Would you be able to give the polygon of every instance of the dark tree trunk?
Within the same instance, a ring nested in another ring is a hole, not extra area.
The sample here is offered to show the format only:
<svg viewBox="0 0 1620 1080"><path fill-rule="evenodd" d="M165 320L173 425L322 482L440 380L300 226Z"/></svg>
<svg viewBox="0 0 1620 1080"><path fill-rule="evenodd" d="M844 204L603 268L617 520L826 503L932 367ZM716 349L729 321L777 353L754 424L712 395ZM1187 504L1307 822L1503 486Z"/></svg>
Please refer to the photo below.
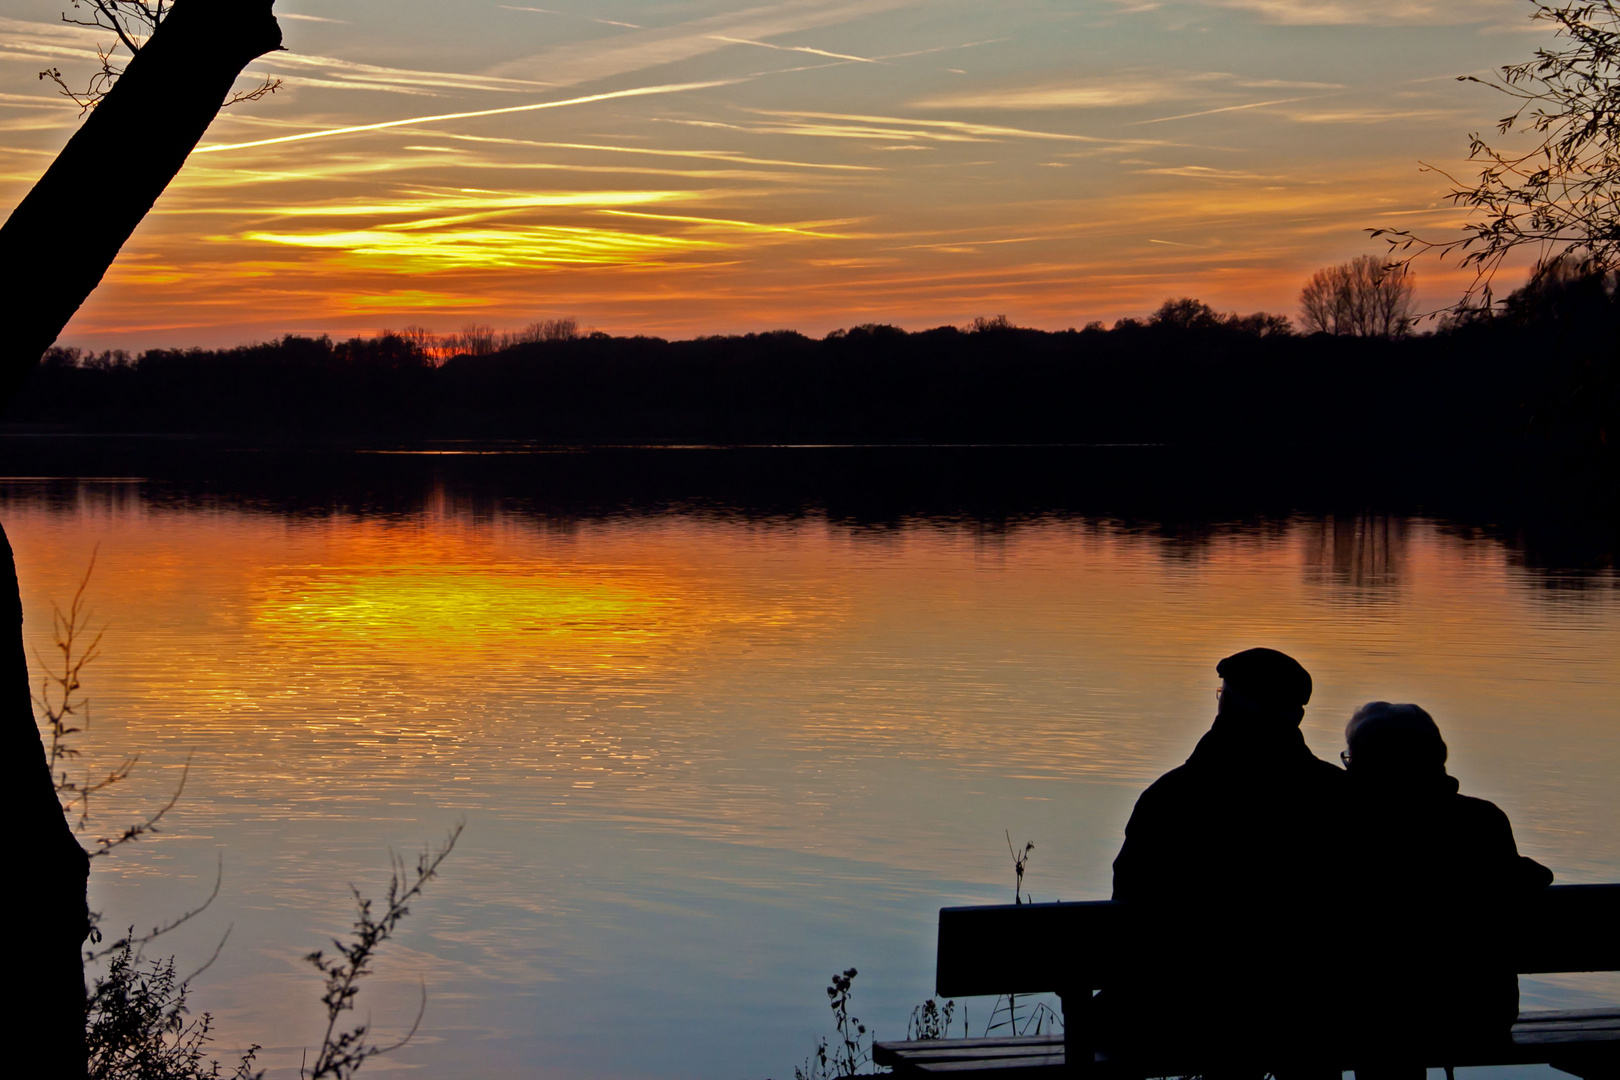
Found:
<svg viewBox="0 0 1620 1080"><path fill-rule="evenodd" d="M8 965L17 1053L50 1066L42 1076L81 1077L85 1074L85 991L79 950L89 929L86 891L88 860L61 811L33 712L15 562L9 542L0 528L0 803L9 834L9 859L14 869L13 897L24 913L19 933L12 935Z"/></svg>
<svg viewBox="0 0 1620 1080"><path fill-rule="evenodd" d="M0 405L4 404L99 282L121 248L202 137L246 64L281 45L271 0L177 0L171 12L0 230L0 264L12 270L3 308L7 330L0 348ZM13 993L12 1025L37 1075L48 1080L81 1080L87 1073L84 982L80 951L88 929L87 858L63 817L33 713L22 627L20 595L11 547L0 529L0 796L11 835L13 891L25 914L8 966Z"/></svg>
<svg viewBox="0 0 1620 1080"><path fill-rule="evenodd" d="M0 266L10 267L12 284L6 291L6 333L0 349L0 403L8 398L100 281L121 247L178 171L207 129L244 67L254 59L280 47L281 34L268 0L177 0L174 8L0 230Z"/></svg>

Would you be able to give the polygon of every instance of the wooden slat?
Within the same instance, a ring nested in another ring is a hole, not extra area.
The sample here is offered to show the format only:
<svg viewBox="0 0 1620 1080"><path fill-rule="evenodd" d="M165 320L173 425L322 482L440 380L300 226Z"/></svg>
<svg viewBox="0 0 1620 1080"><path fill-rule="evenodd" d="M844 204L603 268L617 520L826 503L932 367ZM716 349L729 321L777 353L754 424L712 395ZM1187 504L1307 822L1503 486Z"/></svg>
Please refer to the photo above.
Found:
<svg viewBox="0 0 1620 1080"><path fill-rule="evenodd" d="M972 1049L1002 1047L1019 1047L1044 1044L1062 1045L1065 1037L1061 1034L1043 1034L1026 1036L1010 1036L879 1042L874 1045L879 1052L902 1052L914 1049L927 1049L945 1045Z"/></svg>
<svg viewBox="0 0 1620 1080"><path fill-rule="evenodd" d="M982 1073L986 1074L1010 1070L1063 1069L1066 1060L1062 1054L1010 1059L996 1059L992 1062L954 1061L916 1065L917 1071L927 1074Z"/></svg>
<svg viewBox="0 0 1620 1080"><path fill-rule="evenodd" d="M1117 979L1140 950L1134 947L1135 936L1144 931L1134 926L1133 912L1111 901L944 908L940 913L936 979L937 993L949 997L1096 989ZM1620 885L1553 886L1539 892L1493 945L1502 950L1503 962L1523 974L1561 972L1620 970Z"/></svg>
<svg viewBox="0 0 1620 1080"><path fill-rule="evenodd" d="M1521 1011L1515 1025L1563 1022L1568 1020L1585 1021L1608 1018L1620 1021L1620 1006L1608 1006L1603 1008L1579 1010L1537 1010Z"/></svg>
<svg viewBox="0 0 1620 1080"><path fill-rule="evenodd" d="M1024 1047L1013 1047L960 1051L948 1048L909 1051L904 1057L911 1062L937 1062L951 1060L985 1060L1048 1055L1064 1052L1061 1044L1056 1046L1044 1044Z"/></svg>
<svg viewBox="0 0 1620 1080"><path fill-rule="evenodd" d="M1436 1053L1430 1065L1481 1066L1485 1065L1542 1064L1558 1060L1604 1061L1612 1059L1620 1068L1620 1008L1524 1012L1514 1027L1510 1045L1492 1041L1472 1051L1456 1048ZM1030 1069L1061 1069L1064 1063L1063 1035L1030 1036L876 1043L874 1059L903 1073L973 1074L987 1079L1007 1070L1027 1077ZM1106 1052L1099 1052L1095 1060L1100 1076L1120 1067L1133 1074L1147 1066L1151 1073L1197 1071L1200 1063L1183 1061L1125 1062Z"/></svg>

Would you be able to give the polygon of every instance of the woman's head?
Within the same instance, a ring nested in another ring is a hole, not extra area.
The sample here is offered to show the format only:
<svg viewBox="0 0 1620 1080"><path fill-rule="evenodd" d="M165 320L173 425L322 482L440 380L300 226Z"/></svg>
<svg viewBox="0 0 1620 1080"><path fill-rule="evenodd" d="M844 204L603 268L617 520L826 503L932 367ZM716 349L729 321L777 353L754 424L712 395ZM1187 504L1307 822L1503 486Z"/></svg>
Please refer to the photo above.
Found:
<svg viewBox="0 0 1620 1080"><path fill-rule="evenodd" d="M1413 776L1443 774L1448 752L1435 721L1425 710L1414 704L1399 704L1377 701L1366 704L1356 710L1346 727L1347 754L1346 760L1352 772L1364 776Z"/></svg>

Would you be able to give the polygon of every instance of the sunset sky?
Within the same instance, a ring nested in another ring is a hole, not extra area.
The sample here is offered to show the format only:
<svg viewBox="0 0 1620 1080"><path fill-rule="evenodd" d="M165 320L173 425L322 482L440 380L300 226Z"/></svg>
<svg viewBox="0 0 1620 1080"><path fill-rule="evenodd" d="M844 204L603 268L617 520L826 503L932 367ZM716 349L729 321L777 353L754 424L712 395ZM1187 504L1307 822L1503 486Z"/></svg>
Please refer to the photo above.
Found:
<svg viewBox="0 0 1620 1080"><path fill-rule="evenodd" d="M1316 267L1380 249L1362 230L1395 224L1449 236L1459 216L1444 202L1449 183L1418 163L1464 170L1468 132L1489 129L1506 107L1490 90L1454 80L1522 59L1552 37L1521 0L548 0L549 7L481 0L294 0L276 4L288 50L251 65L251 77L283 80L273 98L228 107L62 339L92 348L235 343L293 332L350 335L414 323L445 333L472 321L507 329L562 315L607 332L673 336L793 328L812 334L874 320L916 329L1003 313L1019 324L1054 329L1148 312L1169 295L1195 295L1224 310L1296 312L1300 282ZM66 0L12 0L0 22L0 128L4 205L13 207L78 124L78 110L35 74L48 65L83 83L107 35L59 23ZM1455 299L1463 279L1447 266L1419 263L1420 299L1431 306Z"/></svg>

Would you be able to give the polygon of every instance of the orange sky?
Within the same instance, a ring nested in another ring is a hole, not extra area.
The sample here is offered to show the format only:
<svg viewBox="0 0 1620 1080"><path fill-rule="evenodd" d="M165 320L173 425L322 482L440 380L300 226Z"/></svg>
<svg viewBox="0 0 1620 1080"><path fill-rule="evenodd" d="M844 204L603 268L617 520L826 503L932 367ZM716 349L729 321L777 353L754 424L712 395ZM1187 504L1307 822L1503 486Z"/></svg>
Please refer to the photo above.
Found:
<svg viewBox="0 0 1620 1080"><path fill-rule="evenodd" d="M1419 159L1456 169L1470 131L1491 128L1503 101L1453 78L1521 59L1548 38L1522 0L720 0L578 0L564 7L398 0L302 0L277 5L289 50L255 63L250 74L284 81L273 98L228 108L63 338L90 347L231 343L290 332L368 333L413 323L446 333L472 321L507 329L563 315L608 332L688 335L792 327L812 334L871 320L919 328L1004 313L1020 324L1056 328L1149 311L1168 295L1192 294L1225 309L1295 312L1299 283L1316 267L1379 248L1362 230L1394 224L1447 233L1446 180L1418 169ZM13 206L77 125L77 110L34 76L44 66L87 78L101 34L57 22L64 0L17 0L0 19L1 198ZM1420 266L1420 298L1434 305L1456 298L1461 278L1431 262Z"/></svg>

